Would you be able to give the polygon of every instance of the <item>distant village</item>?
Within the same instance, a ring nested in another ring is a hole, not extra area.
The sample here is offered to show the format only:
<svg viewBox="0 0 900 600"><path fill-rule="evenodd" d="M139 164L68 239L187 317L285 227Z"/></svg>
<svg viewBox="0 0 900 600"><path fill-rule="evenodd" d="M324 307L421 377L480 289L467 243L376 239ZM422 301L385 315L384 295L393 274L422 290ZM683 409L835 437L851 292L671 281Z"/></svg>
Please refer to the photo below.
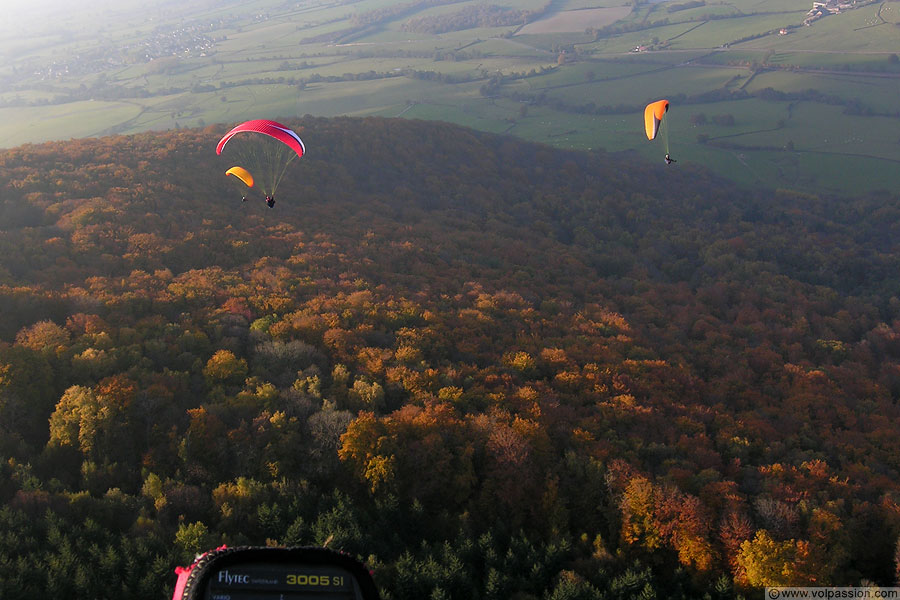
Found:
<svg viewBox="0 0 900 600"><path fill-rule="evenodd" d="M65 61L55 61L33 71L33 75L44 81L57 79L68 76L76 76L99 72L112 67L145 62L168 56L202 56L214 46L215 40L207 35L208 30L221 28L219 24L202 25L186 25L176 30L158 31L138 43L131 45L104 46L71 56Z"/></svg>
<svg viewBox="0 0 900 600"><path fill-rule="evenodd" d="M32 74L43 81L100 72L109 68L147 62L166 57L199 57L206 56L220 39L211 37L212 32L234 26L245 18L234 17L186 24L176 29L159 28L145 38L133 44L104 46L71 56L65 61L56 61L35 69ZM256 21L268 19L268 15L257 15Z"/></svg>

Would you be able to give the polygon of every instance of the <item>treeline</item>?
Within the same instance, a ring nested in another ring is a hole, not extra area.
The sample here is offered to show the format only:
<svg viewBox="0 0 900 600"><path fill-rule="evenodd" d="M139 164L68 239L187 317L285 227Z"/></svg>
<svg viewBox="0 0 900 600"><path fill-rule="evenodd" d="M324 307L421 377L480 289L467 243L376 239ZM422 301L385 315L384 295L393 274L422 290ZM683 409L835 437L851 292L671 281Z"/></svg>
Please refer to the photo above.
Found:
<svg viewBox="0 0 900 600"><path fill-rule="evenodd" d="M520 10L494 5L469 6L450 14L433 16L412 17L403 23L401 27L404 31L410 31L435 34L477 27L493 27L513 25L522 25L540 18L554 5L552 0L540 8L532 10ZM355 30L399 19L433 7L456 4L461 0L417 0L404 3L352 14L351 23Z"/></svg>
<svg viewBox="0 0 900 600"><path fill-rule="evenodd" d="M381 8L355 13L351 16L351 23L355 26L368 26L396 19L418 11L434 7L458 3L462 0L413 0L415 1L392 5Z"/></svg>
<svg viewBox="0 0 900 600"><path fill-rule="evenodd" d="M407 20L402 26L402 31L436 34L482 27L500 27L521 25L525 23L531 15L530 11L512 9L507 7L492 5L480 5L478 6L469 6L452 14L416 17Z"/></svg>
<svg viewBox="0 0 900 600"><path fill-rule="evenodd" d="M670 95L669 100L680 105L695 105L754 98L776 102L792 102L807 101L844 107L844 114L862 116L880 116L895 117L900 116L900 111L891 111L877 110L858 98L849 99L810 88L799 92L782 92L769 87L750 92L744 89L728 89L725 87L691 95L681 93ZM554 95L552 88L535 93L517 92L508 92L503 88L504 84L519 79L543 74L545 70L528 73L494 76L479 89L482 96L503 96L520 102L549 107L562 112L599 115L640 113L643 109L643 105L618 104L614 105L598 105L593 100L580 104L574 104Z"/></svg>
<svg viewBox="0 0 900 600"><path fill-rule="evenodd" d="M366 560L386 598L487 598L735 597L768 585L894 585L897 565L900 395L900 197L826 198L785 190L748 193L690 167L665 170L600 153L564 152L437 123L381 119L292 120L310 151L290 168L272 211L257 197L244 204L213 148L227 126L25 146L0 153L0 550L0 597L160 598L175 583L171 568L220 543L327 544Z"/></svg>
<svg viewBox="0 0 900 600"><path fill-rule="evenodd" d="M692 0L690 1L676 4L668 5L665 10L670 13L678 12L689 9L702 7L706 5L705 0Z"/></svg>

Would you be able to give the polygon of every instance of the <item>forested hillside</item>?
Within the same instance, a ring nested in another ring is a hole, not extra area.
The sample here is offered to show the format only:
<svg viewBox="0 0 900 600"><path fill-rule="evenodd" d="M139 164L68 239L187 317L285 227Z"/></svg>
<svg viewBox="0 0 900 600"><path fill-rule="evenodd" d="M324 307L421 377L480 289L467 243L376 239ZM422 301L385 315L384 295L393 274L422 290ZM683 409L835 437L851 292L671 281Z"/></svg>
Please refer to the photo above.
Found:
<svg viewBox="0 0 900 600"><path fill-rule="evenodd" d="M292 120L309 152L291 168L271 211L258 197L246 203L213 148L227 126L27 146L0 155L0 598L161 598L172 592L174 567L221 543L322 545L348 551L369 563L386 599L433 599L729 597L769 584L894 585L900 518L900 263L899 197L824 198L787 191L748 193L691 168L644 163L601 153L568 153L437 123L380 119Z"/></svg>

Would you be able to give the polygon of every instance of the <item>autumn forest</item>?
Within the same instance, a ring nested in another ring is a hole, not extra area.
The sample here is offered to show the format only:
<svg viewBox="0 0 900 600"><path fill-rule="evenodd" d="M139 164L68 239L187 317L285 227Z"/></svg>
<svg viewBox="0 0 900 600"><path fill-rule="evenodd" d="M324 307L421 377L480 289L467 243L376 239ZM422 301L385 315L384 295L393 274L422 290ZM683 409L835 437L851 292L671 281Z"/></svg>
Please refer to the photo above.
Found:
<svg viewBox="0 0 900 600"><path fill-rule="evenodd" d="M793 190L745 190L690 165L649 164L632 156L562 151L440 123L396 119L306 118L288 121L306 141L307 155L290 167L273 210L255 195L247 203L214 146L228 126L28 145L0 152L0 599L64 598L157 599L172 595L174 567L219 544L328 545L366 561L385 599L557 600L750 597L765 585L897 585L900 545L900 197L886 192L853 198L816 196Z"/></svg>

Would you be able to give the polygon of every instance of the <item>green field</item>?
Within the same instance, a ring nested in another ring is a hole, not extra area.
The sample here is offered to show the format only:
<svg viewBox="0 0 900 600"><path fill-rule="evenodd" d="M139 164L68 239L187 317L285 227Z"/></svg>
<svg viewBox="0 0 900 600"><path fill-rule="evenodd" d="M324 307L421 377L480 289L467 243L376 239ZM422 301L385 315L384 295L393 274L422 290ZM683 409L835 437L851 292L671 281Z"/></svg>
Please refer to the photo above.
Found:
<svg viewBox="0 0 900 600"><path fill-rule="evenodd" d="M22 23L1 25L0 50L0 148L48 140L234 122L255 117L366 115L442 120L567 148L633 151L650 160L659 160L659 147L642 138L640 105L663 96L670 99L670 144L680 163L696 163L747 184L840 192L900 187L900 109L896 108L900 79L900 2L860 3L802 26L810 0L764 0L731 4L674 0L638 5L621 21L595 28L584 26L591 9L624 6L620 0L503 0L492 4L520 16L530 10L528 34L522 36L519 16L505 23L482 21L475 15L487 4L470 0L438 5L390 0L366 0L350 3L261 0L238 4L98 1L88 10L66 7L50 16L44 3L22 3ZM553 17L576 31L534 34L534 25ZM443 25L439 32L412 29L413 18Z"/></svg>
<svg viewBox="0 0 900 600"><path fill-rule="evenodd" d="M661 90L665 90L665 95L672 96L679 94L689 95L695 91L698 85L705 86L701 89L715 89L723 87L741 71L727 68L697 68L686 67L678 69L656 69L626 77L622 76L599 80L576 82L566 85L541 85L539 78L535 83L534 90L543 92L552 98L558 98L567 103L578 104L590 101L603 106L615 106L620 105L641 107L647 103L659 98Z"/></svg>
<svg viewBox="0 0 900 600"><path fill-rule="evenodd" d="M898 95L897 90L884 85L875 78L841 73L825 73L821 74L803 73L793 73L782 71L771 71L758 74L746 87L747 91L753 92L769 87L786 92L801 92L812 89L848 101L857 100L879 112L885 113L897 111L898 103Z"/></svg>

